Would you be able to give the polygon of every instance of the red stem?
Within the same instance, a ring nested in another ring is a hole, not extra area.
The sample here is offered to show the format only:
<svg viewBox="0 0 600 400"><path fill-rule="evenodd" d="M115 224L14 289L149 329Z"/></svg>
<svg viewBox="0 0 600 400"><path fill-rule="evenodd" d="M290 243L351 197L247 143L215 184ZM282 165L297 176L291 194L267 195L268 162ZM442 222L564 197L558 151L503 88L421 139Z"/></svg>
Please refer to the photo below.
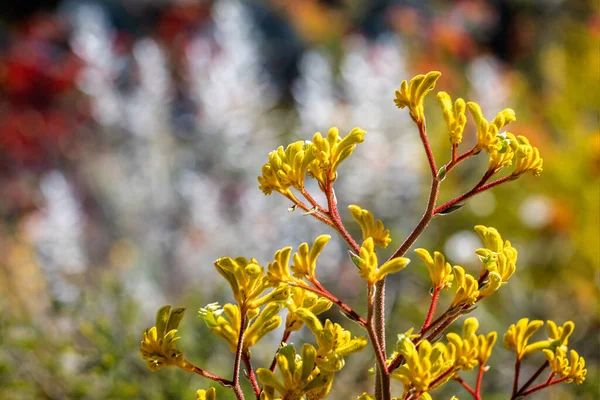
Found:
<svg viewBox="0 0 600 400"><path fill-rule="evenodd" d="M432 176L434 179L437 175L437 169L435 161L429 142L426 131L426 125L425 121L414 120L417 125L422 142L426 153Z"/></svg>
<svg viewBox="0 0 600 400"><path fill-rule="evenodd" d="M435 287L433 292L430 304L426 318L419 332L419 334L423 333L429 326L430 323L433 317L437 304L441 289L439 287Z"/></svg>
<svg viewBox="0 0 600 400"><path fill-rule="evenodd" d="M241 317L237 348L236 349L232 383L233 381L233 390L238 400L244 400L244 395L239 382L240 368L242 356L243 348L244 337L246 325L246 311L245 307L240 307L240 311Z"/></svg>
<svg viewBox="0 0 600 400"><path fill-rule="evenodd" d="M455 152L453 147L453 158L451 162L450 163L446 165L446 173L450 172L454 167L467 158L475 154L477 148L475 147L455 158Z"/></svg>
<svg viewBox="0 0 600 400"><path fill-rule="evenodd" d="M459 376L455 374L454 379L458 382L472 395L474 399L477 399L477 394L473 388Z"/></svg>
<svg viewBox="0 0 600 400"><path fill-rule="evenodd" d="M329 216L331 220L332 224L331 226L339 233L353 251L358 254L360 251L360 247L348 232L345 228L341 220L338 210L335 197L335 193L333 187L333 182L331 177L326 184L325 188L325 192L327 199L329 212Z"/></svg>
<svg viewBox="0 0 600 400"><path fill-rule="evenodd" d="M475 395L475 400L481 400L481 390L483 375L485 371L485 364L480 364L477 377L476 384L475 392L476 396Z"/></svg>
<svg viewBox="0 0 600 400"><path fill-rule="evenodd" d="M471 197L477 194L490 189L503 183L509 181L516 179L517 177L510 175L505 177L498 179L488 184L482 185L477 184L474 188L460 196L434 209L434 215L442 212L453 206L458 203Z"/></svg>
<svg viewBox="0 0 600 400"><path fill-rule="evenodd" d="M323 291L319 289L308 286L301 283L289 282L289 285L298 287L312 292L326 298L331 301L335 304L351 319L359 323L364 326L368 325L367 324L366 320L363 318L350 307L336 297L328 291Z"/></svg>
<svg viewBox="0 0 600 400"><path fill-rule="evenodd" d="M555 374L552 374L549 380L528 390L523 392L524 393L519 394L519 397L525 397L533 393L543 389L563 382L568 379L568 377L564 377L553 381L551 380L554 375ZM517 397L512 397L511 400L516 398Z"/></svg>
<svg viewBox="0 0 600 400"><path fill-rule="evenodd" d="M251 364L251 358L249 353L248 352L244 352L243 356L243 360L246 367L248 371L248 377L252 385L255 394L257 399L258 400L260 399L260 395L261 391Z"/></svg>
<svg viewBox="0 0 600 400"><path fill-rule="evenodd" d="M280 345L277 350L270 366L269 369L272 372L274 372L276 368L276 356L279 349L283 344L287 342L291 334L291 331L290 331L286 328L284 332L283 336L280 342Z"/></svg>
<svg viewBox="0 0 600 400"><path fill-rule="evenodd" d="M189 361L185 360L183 365L181 368L187 371L192 372L217 382L225 387L233 387L233 382L227 379L209 372L202 369L190 363Z"/></svg>
<svg viewBox="0 0 600 400"><path fill-rule="evenodd" d="M310 204L323 214L327 215L327 210L324 209L308 192L303 188L302 187L301 193L309 202Z"/></svg>
<svg viewBox="0 0 600 400"><path fill-rule="evenodd" d="M519 395L529 387L541 374L549 365L549 361L546 361L532 376L517 392L517 395Z"/></svg>
<svg viewBox="0 0 600 400"><path fill-rule="evenodd" d="M333 223L327 218L318 212L319 211L312 210L305 204L302 201L298 200L290 191L289 195L284 195L297 206L314 217L325 224L333 227Z"/></svg>
<svg viewBox="0 0 600 400"><path fill-rule="evenodd" d="M445 379L449 374L452 374L457 371L455 367L451 367L443 373L441 374L437 377L429 384L429 388L432 389L436 387L436 383L437 384Z"/></svg>
<svg viewBox="0 0 600 400"><path fill-rule="evenodd" d="M511 398L515 398L517 391L519 379L520 371L520 360L518 357L515 363L515 371L513 385Z"/></svg>

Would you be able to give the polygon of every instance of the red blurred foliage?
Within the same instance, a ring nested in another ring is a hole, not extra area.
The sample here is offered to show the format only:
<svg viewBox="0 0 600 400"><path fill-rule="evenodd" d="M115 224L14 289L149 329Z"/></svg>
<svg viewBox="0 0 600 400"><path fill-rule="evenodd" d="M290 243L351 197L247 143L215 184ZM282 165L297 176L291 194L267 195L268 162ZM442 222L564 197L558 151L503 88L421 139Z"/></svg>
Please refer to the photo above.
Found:
<svg viewBox="0 0 600 400"><path fill-rule="evenodd" d="M18 25L11 33L8 45L0 54L0 148L1 166L5 168L15 165L19 167L43 164L57 155L60 151L60 143L75 132L74 111L82 109L78 103L80 99L75 88L76 79L82 66L81 60L68 48L68 30L57 17L49 15L35 15Z"/></svg>

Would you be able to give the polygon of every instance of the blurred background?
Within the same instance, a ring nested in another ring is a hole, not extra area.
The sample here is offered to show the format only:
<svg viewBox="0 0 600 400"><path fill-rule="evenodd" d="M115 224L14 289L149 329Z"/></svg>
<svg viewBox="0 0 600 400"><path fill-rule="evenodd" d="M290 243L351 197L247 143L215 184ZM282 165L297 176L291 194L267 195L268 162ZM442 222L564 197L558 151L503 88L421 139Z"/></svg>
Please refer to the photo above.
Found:
<svg viewBox="0 0 600 400"><path fill-rule="evenodd" d="M472 228L477 224L493 226L520 251L517 272L509 284L475 311L486 332L497 329L501 335L509 325L524 317L577 323L570 345L586 358L589 378L582 386L562 385L537 395L541 399L596 399L599 395L599 329L598 290L600 217L599 60L600 19L597 1L535 0L337 0L189 1L147 0L43 0L0 3L0 399L193 399L197 388L207 388L210 382L171 368L150 374L137 353L142 330L153 325L155 311L165 303L188 307L188 313L181 326L181 347L190 361L213 372L229 377L233 357L224 343L214 338L196 312L207 303L232 301L229 290L211 264L220 255L255 257L265 266L279 247L309 242L329 229L299 212L287 213L288 203L282 196L262 196L256 180L270 150L338 125L343 133L358 125L370 133L341 169L336 191L342 213L353 233L360 233L345 207L357 203L385 221L395 239L381 257L391 254L419 219L425 206L429 182L428 169L417 132L406 112L397 110L391 101L402 80L435 69L443 73L436 89L480 103L488 119L507 106L515 109L518 119L510 131L527 136L544 157L544 172L538 179L529 175L468 201L461 211L434 220L415 246L443 251L451 262L477 274L480 267L473 251L481 245ZM421 322L430 298L426 269L412 253L413 264L388 282L388 340ZM363 313L364 290L341 241L334 237L324 252L318 272L322 283ZM332 399L348 399L372 388L373 379L366 371L375 361L368 352L351 357L335 382ZM507 399L513 374L513 356L498 342L485 383L486 399ZM464 163L443 182L441 200L451 199L474 186L487 166L484 155ZM426 107L429 132L439 164L446 162L449 152L446 129L434 96L429 96ZM276 331L253 351L255 368L269 364L282 332ZM450 383L433 398L469 397L457 384ZM522 367L526 378L544 361L539 355ZM473 126L469 125L463 149L473 144ZM310 338L300 331L290 339L297 344ZM333 309L326 317L347 322Z"/></svg>

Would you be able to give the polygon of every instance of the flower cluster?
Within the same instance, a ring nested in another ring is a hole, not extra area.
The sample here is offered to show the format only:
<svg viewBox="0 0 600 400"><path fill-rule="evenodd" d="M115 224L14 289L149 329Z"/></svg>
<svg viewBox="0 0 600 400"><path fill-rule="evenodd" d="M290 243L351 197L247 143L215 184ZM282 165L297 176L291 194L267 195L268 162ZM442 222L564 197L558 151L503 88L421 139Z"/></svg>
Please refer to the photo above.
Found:
<svg viewBox="0 0 600 400"><path fill-rule="evenodd" d="M276 364L281 378L278 378L271 370L264 368L257 369L257 375L258 379L263 385L263 394L260 400L289 399L298 399L304 396L311 399L320 399L325 397L330 391L333 380L333 373L322 371L317 364L317 350L310 344L304 344L301 355L297 354L293 345L287 345L282 347L278 352L276 356ZM281 395L276 397L275 393Z"/></svg>
<svg viewBox="0 0 600 400"><path fill-rule="evenodd" d="M358 127L354 128L346 137L341 139L338 128L334 127L328 131L327 137L323 137L320 132L315 133L312 142L297 141L287 146L285 150L281 147L269 154L269 162L262 167L262 175L258 177L259 189L269 196L274 190L286 196L293 196L289 188L292 187L300 191L304 191L304 180L307 173L324 185L328 181L334 181L337 176L337 169L341 162L351 155L357 144L363 142L366 132Z"/></svg>
<svg viewBox="0 0 600 400"><path fill-rule="evenodd" d="M357 222L361 228L363 236L363 240L366 240L371 237L375 244L385 249L391 241L389 229L385 229L382 220L375 220L374 216L367 210L355 205L349 205L349 209L353 217Z"/></svg>
<svg viewBox="0 0 600 400"><path fill-rule="evenodd" d="M349 355L363 350L370 341L377 359L376 395L362 394L358 400L399 400L391 396L390 377L400 381L404 390L401 398L406 400L431 399L430 392L452 379L456 380L477 400L481 398L481 382L498 336L496 332L478 334L479 320L467 317L460 333L444 333L454 321L475 309L474 304L492 295L510 280L516 270L518 252L495 228L478 225L474 227L484 246L475 251L483 266L477 278L458 265L452 266L441 252L419 248L414 251L428 269L432 286L430 306L421 330L412 328L398 336L395 353L386 354L384 329L379 325L385 320L384 299L386 277L407 267L410 260L404 256L434 216L448 214L461 208L460 202L482 191L512 180L527 172L539 175L544 161L526 138L502 130L516 119L513 109L504 109L489 123L478 104L458 98L455 102L445 91L437 94L452 145L450 162L438 169L427 138L424 109L424 97L433 90L441 74L433 71L402 82L394 101L399 108L408 108L426 150L432 174L431 192L426 211L418 225L391 257L380 265L375 246L386 248L392 241L391 232L367 210L357 205L348 206L350 213L362 230L362 242L356 241L344 226L337 207L338 201L334 189L340 165L364 139L365 131L355 128L342 138L337 128L331 128L325 137L317 131L311 141L298 141L271 152L258 180L260 189L266 196L277 191L293 203L290 211L299 208L335 230L349 247L349 254L366 286L367 317L362 316L327 290L317 279L319 257L332 237L328 235L319 235L311 245L303 242L294 254L290 245L275 251L273 260L264 267L255 259L221 257L213 265L229 285L235 302L222 306L212 303L198 311L212 333L224 340L235 357L233 380L216 376L190 364L176 348L178 325L183 315L183 309L162 308L157 315L156 326L145 331L140 351L149 368L155 370L171 364L209 378L233 389L238 400L245 399L240 383L240 364L244 364L256 397L265 400L303 399L310 400L323 399L331 392L335 374L343 368ZM512 398L522 397L561 382L583 383L586 375L585 360L567 346L575 325L569 321L560 326L548 320L548 338L529 342L544 322L525 318L509 327L503 338L505 347L516 352L515 382ZM484 151L489 155L488 169L474 189L440 206L435 205L440 185L448 173L463 160ZM281 343L270 368L252 369L250 348L283 323L282 310L287 310ZM543 352L548 360L537 374L549 367L552 373L545 384L529 388L536 375L519 389L519 362L533 352ZM368 338L357 336L327 318L323 323L318 316L335 306L367 332ZM466 130L467 108L476 126L476 145L459 157L457 151ZM288 341L289 335L307 326L317 345L304 344L300 355ZM440 292L453 287L453 297L447 310L434 319ZM322 206L305 188L306 175L316 181L327 202ZM476 389L471 388L458 374L478 368ZM515 164L511 174L490 183L489 179L503 168ZM216 391L212 389L197 391L197 400L214 400Z"/></svg>
<svg viewBox="0 0 600 400"><path fill-rule="evenodd" d="M410 261L408 258L400 257L394 258L379 266L377 256L375 252L375 246L373 237L368 237L364 242L359 253L359 259L357 264L360 276L365 280L371 284L376 283L385 278L388 274L398 272L405 268Z"/></svg>
<svg viewBox="0 0 600 400"><path fill-rule="evenodd" d="M158 310L156 317L156 325L144 331L140 349L140 352L148 368L153 371L160 369L167 366L182 366L185 362L182 352L176 348L176 342L180 339L176 336L178 331L178 327L185 312L185 308L176 308L172 310L170 304Z"/></svg>
<svg viewBox="0 0 600 400"><path fill-rule="evenodd" d="M400 89L395 92L395 97L394 101L397 107L401 109L407 107L413 120L422 122L425 118L424 113L424 100L426 95L435 88L435 84L441 75L441 73L437 71L432 71L424 75L418 75L408 82L405 79L401 84Z"/></svg>
<svg viewBox="0 0 600 400"><path fill-rule="evenodd" d="M496 332L492 332L487 335L476 335L479 324L476 318L469 318L464 321L462 336L452 332L446 335L447 343L439 342L432 344L427 339L416 343L405 335L399 335L396 351L404 357L405 363L393 372L391 376L404 384L404 397L411 393L419 395L426 393L442 385L450 379L460 370L471 370L478 365L485 365L490 355L497 337Z"/></svg>

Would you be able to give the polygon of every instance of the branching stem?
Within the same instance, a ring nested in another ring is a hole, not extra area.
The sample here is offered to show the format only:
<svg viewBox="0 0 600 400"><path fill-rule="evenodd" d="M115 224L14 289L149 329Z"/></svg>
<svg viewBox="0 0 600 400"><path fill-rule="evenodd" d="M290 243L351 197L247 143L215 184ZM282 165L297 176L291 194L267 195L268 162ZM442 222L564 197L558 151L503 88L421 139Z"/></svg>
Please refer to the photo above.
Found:
<svg viewBox="0 0 600 400"><path fill-rule="evenodd" d="M185 360L181 367L184 371L192 372L204 377L212 380L216 382L225 387L233 387L233 382L227 379L209 372L198 367L189 362L190 361Z"/></svg>
<svg viewBox="0 0 600 400"><path fill-rule="evenodd" d="M251 357L249 352L245 351L242 357L247 370L248 378L252 386L257 399L258 400L260 399L260 396L261 390L256 379L256 377L253 369L251 363Z"/></svg>
<svg viewBox="0 0 600 400"><path fill-rule="evenodd" d="M477 394L473 388L457 374L452 378L461 384L471 395L474 399L477 399Z"/></svg>
<svg viewBox="0 0 600 400"><path fill-rule="evenodd" d="M533 383L549 365L549 361L546 361L531 377L517 392L517 395L519 395L530 387Z"/></svg>

